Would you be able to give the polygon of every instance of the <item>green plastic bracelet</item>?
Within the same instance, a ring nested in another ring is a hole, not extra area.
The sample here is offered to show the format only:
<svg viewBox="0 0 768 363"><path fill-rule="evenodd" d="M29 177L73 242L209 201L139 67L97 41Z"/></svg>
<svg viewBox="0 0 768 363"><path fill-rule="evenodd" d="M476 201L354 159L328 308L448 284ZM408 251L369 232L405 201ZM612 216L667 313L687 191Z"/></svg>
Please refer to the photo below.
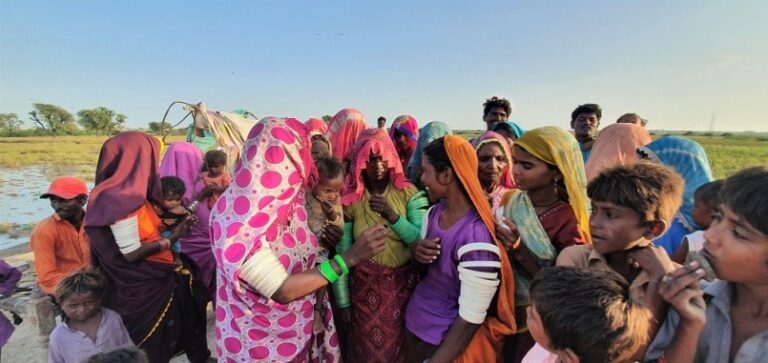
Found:
<svg viewBox="0 0 768 363"><path fill-rule="evenodd" d="M342 272L342 274L347 274L349 273L349 269L346 263L340 254L338 254L334 256L334 260L336 261L340 268Z"/></svg>
<svg viewBox="0 0 768 363"><path fill-rule="evenodd" d="M340 276L335 272L330 263L330 261L325 261L319 265L318 269L321 274L327 280L332 284L336 282L338 280Z"/></svg>

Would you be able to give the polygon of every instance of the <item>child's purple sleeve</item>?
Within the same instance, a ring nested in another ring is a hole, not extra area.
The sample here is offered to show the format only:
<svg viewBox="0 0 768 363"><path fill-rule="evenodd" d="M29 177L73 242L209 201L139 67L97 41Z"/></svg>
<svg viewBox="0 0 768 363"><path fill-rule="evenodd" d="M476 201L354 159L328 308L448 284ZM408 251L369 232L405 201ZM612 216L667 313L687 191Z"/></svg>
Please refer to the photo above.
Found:
<svg viewBox="0 0 768 363"><path fill-rule="evenodd" d="M4 260L0 259L0 295L5 296L10 295L15 289L19 280L20 280L22 275L20 271L16 268L7 264Z"/></svg>

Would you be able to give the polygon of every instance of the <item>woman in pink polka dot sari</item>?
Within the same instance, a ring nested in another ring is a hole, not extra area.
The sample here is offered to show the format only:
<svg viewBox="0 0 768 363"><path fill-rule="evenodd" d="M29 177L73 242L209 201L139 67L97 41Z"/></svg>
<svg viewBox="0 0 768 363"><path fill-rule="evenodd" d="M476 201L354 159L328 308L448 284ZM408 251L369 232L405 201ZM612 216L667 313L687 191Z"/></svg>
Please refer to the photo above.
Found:
<svg viewBox="0 0 768 363"><path fill-rule="evenodd" d="M314 291L328 284L328 280L315 267L319 239L308 230L304 198L307 187L316 182L317 176L310 153L308 133L304 125L295 119L265 118L251 130L242 152L243 157L236 167L233 182L214 207L211 222L211 233L217 264L217 290L216 325L217 351L220 362L307 362L311 361L334 362L339 360L338 340L329 308L325 309L325 332L313 337L313 323L315 300ZM363 245L342 255L348 266L353 267L383 249L386 230L382 227L370 229L366 234ZM342 274L342 267L336 261L331 265L335 273Z"/></svg>

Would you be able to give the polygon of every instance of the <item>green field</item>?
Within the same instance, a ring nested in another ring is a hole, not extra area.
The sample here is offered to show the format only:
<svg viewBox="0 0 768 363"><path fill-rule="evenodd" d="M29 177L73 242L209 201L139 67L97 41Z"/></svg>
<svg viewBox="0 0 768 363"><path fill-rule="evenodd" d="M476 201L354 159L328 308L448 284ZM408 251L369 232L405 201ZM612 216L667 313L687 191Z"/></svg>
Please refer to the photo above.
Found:
<svg viewBox="0 0 768 363"><path fill-rule="evenodd" d="M26 166L47 164L64 167L68 172L92 181L101 145L108 138L105 136L61 136L57 137L0 137L0 167L12 168ZM653 133L655 138L669 133L690 138L700 143L707 151L715 178L722 178L746 167L760 165L768 165L768 134L729 134L677 133L659 131ZM467 138L477 136L480 131L458 131L457 134ZM169 142L183 140L184 136L170 136Z"/></svg>

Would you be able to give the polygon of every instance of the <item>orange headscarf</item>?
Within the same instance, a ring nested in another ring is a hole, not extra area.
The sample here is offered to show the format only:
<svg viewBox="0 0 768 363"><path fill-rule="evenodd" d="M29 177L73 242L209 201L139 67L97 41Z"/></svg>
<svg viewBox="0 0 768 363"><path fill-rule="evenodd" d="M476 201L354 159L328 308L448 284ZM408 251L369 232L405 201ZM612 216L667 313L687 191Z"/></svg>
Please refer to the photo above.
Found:
<svg viewBox="0 0 768 363"><path fill-rule="evenodd" d="M495 237L495 225L491 209L485 193L477 177L478 159L474 149L468 141L461 137L453 135L448 135L444 137L445 148L453 169L470 198L481 218L493 237L496 245L500 250L500 283L496 298L496 307L494 316L489 314L484 322L477 331L462 355L457 358L454 362L493 362L500 361L501 350L505 337L514 333L516 329L516 324L514 316L514 277L511 263L504 247Z"/></svg>

